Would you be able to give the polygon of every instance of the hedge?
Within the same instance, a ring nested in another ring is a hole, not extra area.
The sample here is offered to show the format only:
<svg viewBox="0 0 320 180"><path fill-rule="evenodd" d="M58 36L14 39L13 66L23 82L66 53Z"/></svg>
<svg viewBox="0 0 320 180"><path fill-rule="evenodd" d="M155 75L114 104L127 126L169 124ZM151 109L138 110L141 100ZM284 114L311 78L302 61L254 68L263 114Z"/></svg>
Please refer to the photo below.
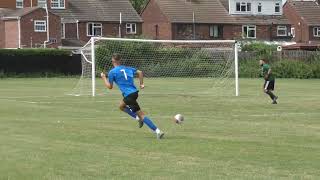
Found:
<svg viewBox="0 0 320 180"><path fill-rule="evenodd" d="M72 52L70 50L54 49L49 48L47 49L40 48L38 49L0 49L0 56L37 56L68 56L72 55Z"/></svg>
<svg viewBox="0 0 320 180"><path fill-rule="evenodd" d="M315 78L320 78L320 54L312 56L307 59L301 60L294 60L288 59L276 60L272 57L272 53L276 51L278 45L270 45L262 43L253 43L247 44L242 46L242 51L251 51L256 53L257 57L246 59L239 59L239 76L247 78L256 78L261 76L261 69L258 64L259 58L265 58L271 60L270 62L274 75L278 78L298 78L302 79Z"/></svg>
<svg viewBox="0 0 320 180"><path fill-rule="evenodd" d="M49 49L0 49L0 78L9 77L51 77L60 76L81 75L81 55L72 55L70 51L65 50Z"/></svg>
<svg viewBox="0 0 320 180"><path fill-rule="evenodd" d="M319 58L315 60L310 62L306 61L290 60L284 60L272 62L271 65L273 73L277 78L298 78L303 79L316 78L320 78L320 56ZM261 76L261 69L258 64L258 60L256 59L251 59L249 60L244 60L240 61L239 66L239 75L240 77L251 78L256 78Z"/></svg>

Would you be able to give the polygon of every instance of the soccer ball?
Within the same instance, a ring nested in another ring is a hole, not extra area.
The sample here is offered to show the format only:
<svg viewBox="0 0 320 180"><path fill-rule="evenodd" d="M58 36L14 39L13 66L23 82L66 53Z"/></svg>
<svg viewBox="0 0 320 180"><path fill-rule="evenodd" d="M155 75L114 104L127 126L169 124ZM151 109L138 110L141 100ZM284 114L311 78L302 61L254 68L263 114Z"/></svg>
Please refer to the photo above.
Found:
<svg viewBox="0 0 320 180"><path fill-rule="evenodd" d="M183 115L179 114L178 114L174 116L174 119L175 123L180 124L184 121L184 119Z"/></svg>

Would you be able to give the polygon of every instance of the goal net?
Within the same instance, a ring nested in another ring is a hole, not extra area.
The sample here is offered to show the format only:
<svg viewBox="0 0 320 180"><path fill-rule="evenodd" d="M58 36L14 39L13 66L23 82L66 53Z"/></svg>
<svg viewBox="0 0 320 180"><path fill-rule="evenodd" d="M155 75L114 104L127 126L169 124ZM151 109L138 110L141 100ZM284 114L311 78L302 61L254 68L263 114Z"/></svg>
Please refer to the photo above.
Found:
<svg viewBox="0 0 320 180"><path fill-rule="evenodd" d="M76 95L89 95L93 96L106 94L107 92L100 78L100 73L104 72L108 75L108 71L112 69L111 58L114 53L121 54L121 61L123 65L135 67L137 69L143 71L145 78L145 83L147 90L143 93L171 94L216 95L227 96L234 95L238 96L238 86L237 49L236 42L231 40L213 40L201 41L193 40L189 41L177 40L155 40L129 39L94 37L81 49L82 59L82 74L78 83L71 94Z"/></svg>

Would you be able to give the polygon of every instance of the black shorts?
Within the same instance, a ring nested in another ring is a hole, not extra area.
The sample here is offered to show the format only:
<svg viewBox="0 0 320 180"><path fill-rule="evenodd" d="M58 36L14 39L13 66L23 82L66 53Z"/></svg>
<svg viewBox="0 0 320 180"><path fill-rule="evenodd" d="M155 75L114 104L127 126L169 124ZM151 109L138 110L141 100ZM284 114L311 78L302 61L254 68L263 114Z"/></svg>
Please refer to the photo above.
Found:
<svg viewBox="0 0 320 180"><path fill-rule="evenodd" d="M126 105L129 106L130 109L134 112L140 111L140 107L137 101L138 97L138 90L137 92L130 94L126 97L125 96L123 100Z"/></svg>
<svg viewBox="0 0 320 180"><path fill-rule="evenodd" d="M273 92L275 85L275 80L269 81L266 80L264 84L264 87L262 87L266 90L272 90Z"/></svg>

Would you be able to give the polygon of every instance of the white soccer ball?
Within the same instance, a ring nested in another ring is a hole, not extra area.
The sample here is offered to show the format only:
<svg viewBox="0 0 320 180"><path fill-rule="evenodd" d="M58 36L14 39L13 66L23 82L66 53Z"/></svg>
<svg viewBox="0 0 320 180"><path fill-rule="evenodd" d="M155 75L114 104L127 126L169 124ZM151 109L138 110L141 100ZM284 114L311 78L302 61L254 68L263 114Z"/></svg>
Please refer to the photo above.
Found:
<svg viewBox="0 0 320 180"><path fill-rule="evenodd" d="M179 114L178 114L174 116L174 119L175 123L180 124L184 121L184 119L183 115Z"/></svg>

